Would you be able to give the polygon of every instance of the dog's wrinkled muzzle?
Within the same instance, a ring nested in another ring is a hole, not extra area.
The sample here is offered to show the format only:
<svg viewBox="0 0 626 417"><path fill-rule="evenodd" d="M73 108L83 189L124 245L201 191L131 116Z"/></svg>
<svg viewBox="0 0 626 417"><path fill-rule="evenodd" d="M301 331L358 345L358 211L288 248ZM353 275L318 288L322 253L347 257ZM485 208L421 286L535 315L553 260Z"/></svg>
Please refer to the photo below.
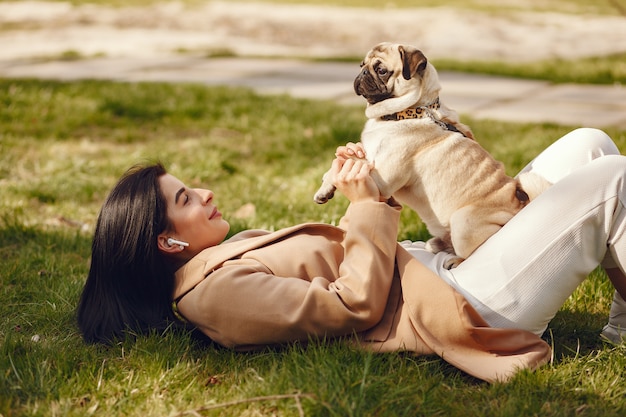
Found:
<svg viewBox="0 0 626 417"><path fill-rule="evenodd" d="M354 81L354 90L356 94L362 96L371 104L373 104L384 100L390 97L391 95L386 86L379 78L372 75L367 68L363 68L361 72L357 76Z"/></svg>

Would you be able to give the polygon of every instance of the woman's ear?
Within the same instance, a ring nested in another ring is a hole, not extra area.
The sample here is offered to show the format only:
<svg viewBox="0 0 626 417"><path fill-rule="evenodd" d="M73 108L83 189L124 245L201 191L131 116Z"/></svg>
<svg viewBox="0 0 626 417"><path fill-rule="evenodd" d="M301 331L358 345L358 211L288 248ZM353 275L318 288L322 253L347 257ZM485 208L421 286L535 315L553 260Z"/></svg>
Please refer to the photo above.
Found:
<svg viewBox="0 0 626 417"><path fill-rule="evenodd" d="M165 233L163 233L158 235L157 240L157 244L158 248L162 253L169 254L176 254L182 251L184 248L179 245L175 244L170 244L167 240L171 238Z"/></svg>

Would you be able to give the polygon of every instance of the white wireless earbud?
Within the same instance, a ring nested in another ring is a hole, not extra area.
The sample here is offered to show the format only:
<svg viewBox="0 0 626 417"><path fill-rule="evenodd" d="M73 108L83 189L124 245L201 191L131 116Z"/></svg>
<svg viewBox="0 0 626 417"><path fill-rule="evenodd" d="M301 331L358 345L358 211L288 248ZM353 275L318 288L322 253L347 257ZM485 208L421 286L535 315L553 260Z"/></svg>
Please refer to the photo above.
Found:
<svg viewBox="0 0 626 417"><path fill-rule="evenodd" d="M172 238L168 238L167 241L168 245L172 246L173 245L179 245L181 248L182 249L189 246L189 243L178 240Z"/></svg>

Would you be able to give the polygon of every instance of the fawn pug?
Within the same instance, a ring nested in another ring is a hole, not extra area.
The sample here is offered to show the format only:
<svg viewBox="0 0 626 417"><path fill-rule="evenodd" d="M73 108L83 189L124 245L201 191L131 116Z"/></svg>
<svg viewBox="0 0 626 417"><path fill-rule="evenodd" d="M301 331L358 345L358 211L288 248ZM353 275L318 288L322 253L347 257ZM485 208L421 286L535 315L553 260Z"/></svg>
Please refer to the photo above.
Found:
<svg viewBox="0 0 626 417"><path fill-rule="evenodd" d="M420 50L410 45L381 43L368 52L354 83L355 92L367 100L366 114L367 120L360 139L368 160L374 167L372 175L384 197L392 197L416 211L433 237L427 243L427 248L433 252L448 251L458 255L445 266L456 266L533 199L551 184L534 174L524 174L517 178L507 177L502 163L496 160L475 140L469 127L461 123L456 112L442 103L439 98L440 86L437 71ZM328 172L313 199L319 204L326 203L334 194L333 180Z"/></svg>

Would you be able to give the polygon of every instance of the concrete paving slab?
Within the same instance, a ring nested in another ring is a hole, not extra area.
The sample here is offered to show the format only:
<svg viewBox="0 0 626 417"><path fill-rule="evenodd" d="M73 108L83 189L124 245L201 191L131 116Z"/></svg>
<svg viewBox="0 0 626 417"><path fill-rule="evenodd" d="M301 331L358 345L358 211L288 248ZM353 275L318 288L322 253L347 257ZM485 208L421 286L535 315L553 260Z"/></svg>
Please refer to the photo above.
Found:
<svg viewBox="0 0 626 417"><path fill-rule="evenodd" d="M459 114L465 114L480 118L485 109L499 108L502 104L516 101L524 97L534 96L537 92L551 88L550 83L543 81L527 80L471 74L444 72L440 72L440 79L442 86L441 98L451 107L455 109Z"/></svg>
<svg viewBox="0 0 626 417"><path fill-rule="evenodd" d="M606 127L611 126L622 128L626 128L626 88L619 86L596 86L568 84L566 85L553 85L535 91L535 94L520 96L513 100L505 102L495 102L484 108L476 110L473 115L479 118L507 120L518 122L548 122L578 126Z"/></svg>

